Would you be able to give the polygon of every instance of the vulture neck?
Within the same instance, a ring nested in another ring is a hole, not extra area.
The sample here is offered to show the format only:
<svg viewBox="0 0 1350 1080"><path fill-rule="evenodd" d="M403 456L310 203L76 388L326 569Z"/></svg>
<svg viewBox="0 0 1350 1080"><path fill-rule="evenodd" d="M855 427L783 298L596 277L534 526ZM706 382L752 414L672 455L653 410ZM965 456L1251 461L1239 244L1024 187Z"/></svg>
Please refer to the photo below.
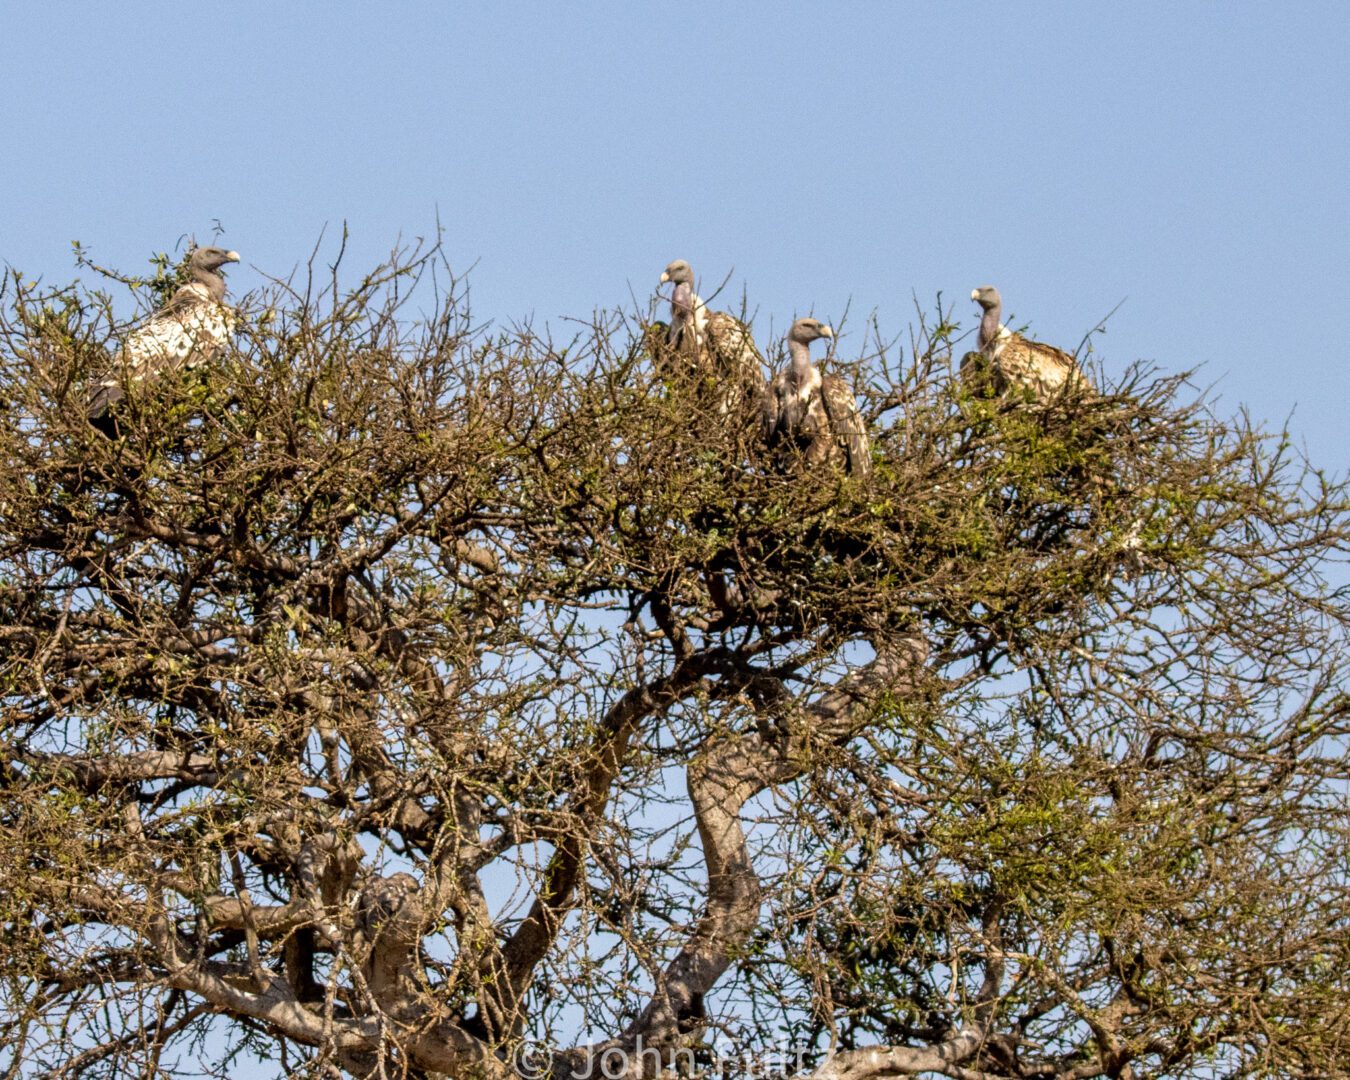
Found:
<svg viewBox="0 0 1350 1080"><path fill-rule="evenodd" d="M682 322L690 317L693 313L693 296L692 287L687 283L678 283L673 291L671 300L672 320Z"/></svg>
<svg viewBox="0 0 1350 1080"><path fill-rule="evenodd" d="M694 307L694 296L691 286L687 283L677 283L671 297L671 319L667 339L670 344L677 344L682 338L685 328L693 321ZM690 330L691 336L697 330Z"/></svg>
<svg viewBox="0 0 1350 1080"><path fill-rule="evenodd" d="M812 368L808 343L789 339L788 348L791 364L791 370L795 380L800 385L805 385L810 379Z"/></svg>
<svg viewBox="0 0 1350 1080"><path fill-rule="evenodd" d="M979 335L979 343L982 350L990 347L998 339L1000 328L1001 302L985 310L981 319Z"/></svg>
<svg viewBox="0 0 1350 1080"><path fill-rule="evenodd" d="M223 302L226 291L226 284L224 278L218 271L199 268L192 268L191 275L194 282L203 285L211 299L218 303Z"/></svg>

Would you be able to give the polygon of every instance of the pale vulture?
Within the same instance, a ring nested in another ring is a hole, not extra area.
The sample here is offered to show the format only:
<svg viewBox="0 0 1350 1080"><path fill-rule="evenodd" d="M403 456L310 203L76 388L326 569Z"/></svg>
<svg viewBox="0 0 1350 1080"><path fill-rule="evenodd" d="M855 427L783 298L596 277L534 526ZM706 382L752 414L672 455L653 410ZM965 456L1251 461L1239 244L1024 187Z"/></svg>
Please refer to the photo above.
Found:
<svg viewBox="0 0 1350 1080"><path fill-rule="evenodd" d="M667 266L660 279L661 283L671 282L675 286L671 298L671 319L667 339L668 346L687 358L686 374L709 379L716 385L717 410L723 415L743 408L757 400L764 388L763 359L747 326L726 312L709 312L700 297L693 291L694 273L686 260L676 260Z"/></svg>
<svg viewBox="0 0 1350 1080"><path fill-rule="evenodd" d="M769 446L793 445L800 449L808 463L846 464L851 475L865 476L870 468L870 452L866 428L848 384L839 375L824 375L811 363L809 345L818 338L833 338L832 328L813 318L795 320L787 338L790 361L788 367L774 377L762 398L762 433Z"/></svg>
<svg viewBox="0 0 1350 1080"><path fill-rule="evenodd" d="M992 378L992 390L1000 394L1013 387L1030 392L1037 400L1044 401L1059 392L1062 387L1073 389L1091 389L1091 383L1072 356L1058 348L1030 340L1006 328L1001 322L1001 296L994 286L984 286L971 291L971 298L983 309L979 332L979 353L968 354L962 363L962 375L971 379L978 375L977 367L985 367Z"/></svg>
<svg viewBox="0 0 1350 1080"><path fill-rule="evenodd" d="M173 370L191 368L212 360L234 332L236 315L224 302L226 283L219 269L227 263L240 261L238 253L213 246L196 249L188 261L189 283L180 287L169 301L129 335L118 354L113 368L94 385L86 411L91 422L111 434L115 429L110 412L123 397L127 385L142 384Z"/></svg>

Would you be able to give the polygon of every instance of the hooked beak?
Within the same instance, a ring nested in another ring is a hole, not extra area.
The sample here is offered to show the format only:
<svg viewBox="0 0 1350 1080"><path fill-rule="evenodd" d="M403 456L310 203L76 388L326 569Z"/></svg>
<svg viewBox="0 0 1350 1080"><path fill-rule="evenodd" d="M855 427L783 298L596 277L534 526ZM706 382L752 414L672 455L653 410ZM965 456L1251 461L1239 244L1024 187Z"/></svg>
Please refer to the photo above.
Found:
<svg viewBox="0 0 1350 1080"><path fill-rule="evenodd" d="M227 262L240 262L240 256L237 251L231 250L226 253L225 257Z"/></svg>
<svg viewBox="0 0 1350 1080"><path fill-rule="evenodd" d="M979 298L979 290L974 288L971 292L970 297L973 300L978 302Z"/></svg>
<svg viewBox="0 0 1350 1080"><path fill-rule="evenodd" d="M829 325L823 325L820 330L820 334L824 337L834 339L834 333L832 329Z"/></svg>
<svg viewBox="0 0 1350 1080"><path fill-rule="evenodd" d="M670 278L669 272L663 271L661 275L659 280L661 284L669 282Z"/></svg>

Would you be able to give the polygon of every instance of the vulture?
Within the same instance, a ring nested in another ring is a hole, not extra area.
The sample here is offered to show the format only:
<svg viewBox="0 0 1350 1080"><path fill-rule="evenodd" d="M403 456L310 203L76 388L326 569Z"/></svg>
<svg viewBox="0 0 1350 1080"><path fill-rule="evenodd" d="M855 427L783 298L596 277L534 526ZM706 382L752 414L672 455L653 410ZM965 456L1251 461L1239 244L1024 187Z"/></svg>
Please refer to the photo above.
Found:
<svg viewBox="0 0 1350 1080"><path fill-rule="evenodd" d="M697 377L706 377L715 387L718 412L723 415L738 411L757 400L764 389L763 360L747 325L725 312L709 312L703 302L693 290L694 276L689 262L677 259L667 266L660 279L661 283L672 282L675 286L671 298L671 318L667 344L693 358L689 370Z"/></svg>
<svg viewBox="0 0 1350 1080"><path fill-rule="evenodd" d="M1000 394L1013 387L1030 391L1036 400L1044 401L1064 387L1087 389L1092 385L1072 356L1058 348L1030 340L1008 330L1001 322L1001 296L994 286L983 286L971 291L971 299L979 304L983 312L979 332L979 352L968 354L962 361L962 373L967 377L975 376L979 368L986 368L992 377L993 391Z"/></svg>
<svg viewBox="0 0 1350 1080"><path fill-rule="evenodd" d="M800 447L808 463L846 464L849 472L856 476L866 476L870 468L869 443L866 428L853 395L845 380L837 375L824 375L810 362L809 343L819 338L834 338L832 328L811 317L795 320L787 337L790 362L787 368L775 376L762 396L762 434L770 447L788 444Z"/></svg>
<svg viewBox="0 0 1350 1080"><path fill-rule="evenodd" d="M239 261L239 253L215 247L196 248L188 262L189 283L178 288L173 297L127 337L112 369L97 382L89 398L87 414L91 422L109 435L116 433L111 411L123 397L126 383L139 383L182 368L191 368L212 360L234 331L235 313L223 303L227 286L219 269L225 264Z"/></svg>

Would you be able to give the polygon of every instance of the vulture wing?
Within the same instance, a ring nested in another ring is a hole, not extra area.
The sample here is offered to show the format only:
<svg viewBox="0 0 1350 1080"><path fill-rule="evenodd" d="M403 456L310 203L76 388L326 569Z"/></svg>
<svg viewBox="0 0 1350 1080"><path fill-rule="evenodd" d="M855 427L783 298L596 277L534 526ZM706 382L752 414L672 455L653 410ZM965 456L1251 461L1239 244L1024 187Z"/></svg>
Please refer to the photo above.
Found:
<svg viewBox="0 0 1350 1080"><path fill-rule="evenodd" d="M745 401L752 401L763 392L765 384L763 372L764 361L747 326L724 311L708 313L706 328L706 350L718 384L723 388L719 408L723 414L737 410Z"/></svg>
<svg viewBox="0 0 1350 1080"><path fill-rule="evenodd" d="M1044 400L1059 392L1066 385L1071 389L1091 389L1091 384L1071 355L1057 348L1013 334L998 354L996 364L1002 376L1007 382L1030 389L1038 399Z"/></svg>
<svg viewBox="0 0 1350 1080"><path fill-rule="evenodd" d="M829 420L829 433L843 449L846 454L849 471L852 475L862 477L867 475L870 470L870 446L865 424L858 409L854 396L844 379L836 375L830 375L822 378L819 396Z"/></svg>
<svg viewBox="0 0 1350 1080"><path fill-rule="evenodd" d="M791 393L785 373L778 373L771 381L761 397L761 434L766 444L773 446L782 438L789 435L785 429L788 414L785 406Z"/></svg>

